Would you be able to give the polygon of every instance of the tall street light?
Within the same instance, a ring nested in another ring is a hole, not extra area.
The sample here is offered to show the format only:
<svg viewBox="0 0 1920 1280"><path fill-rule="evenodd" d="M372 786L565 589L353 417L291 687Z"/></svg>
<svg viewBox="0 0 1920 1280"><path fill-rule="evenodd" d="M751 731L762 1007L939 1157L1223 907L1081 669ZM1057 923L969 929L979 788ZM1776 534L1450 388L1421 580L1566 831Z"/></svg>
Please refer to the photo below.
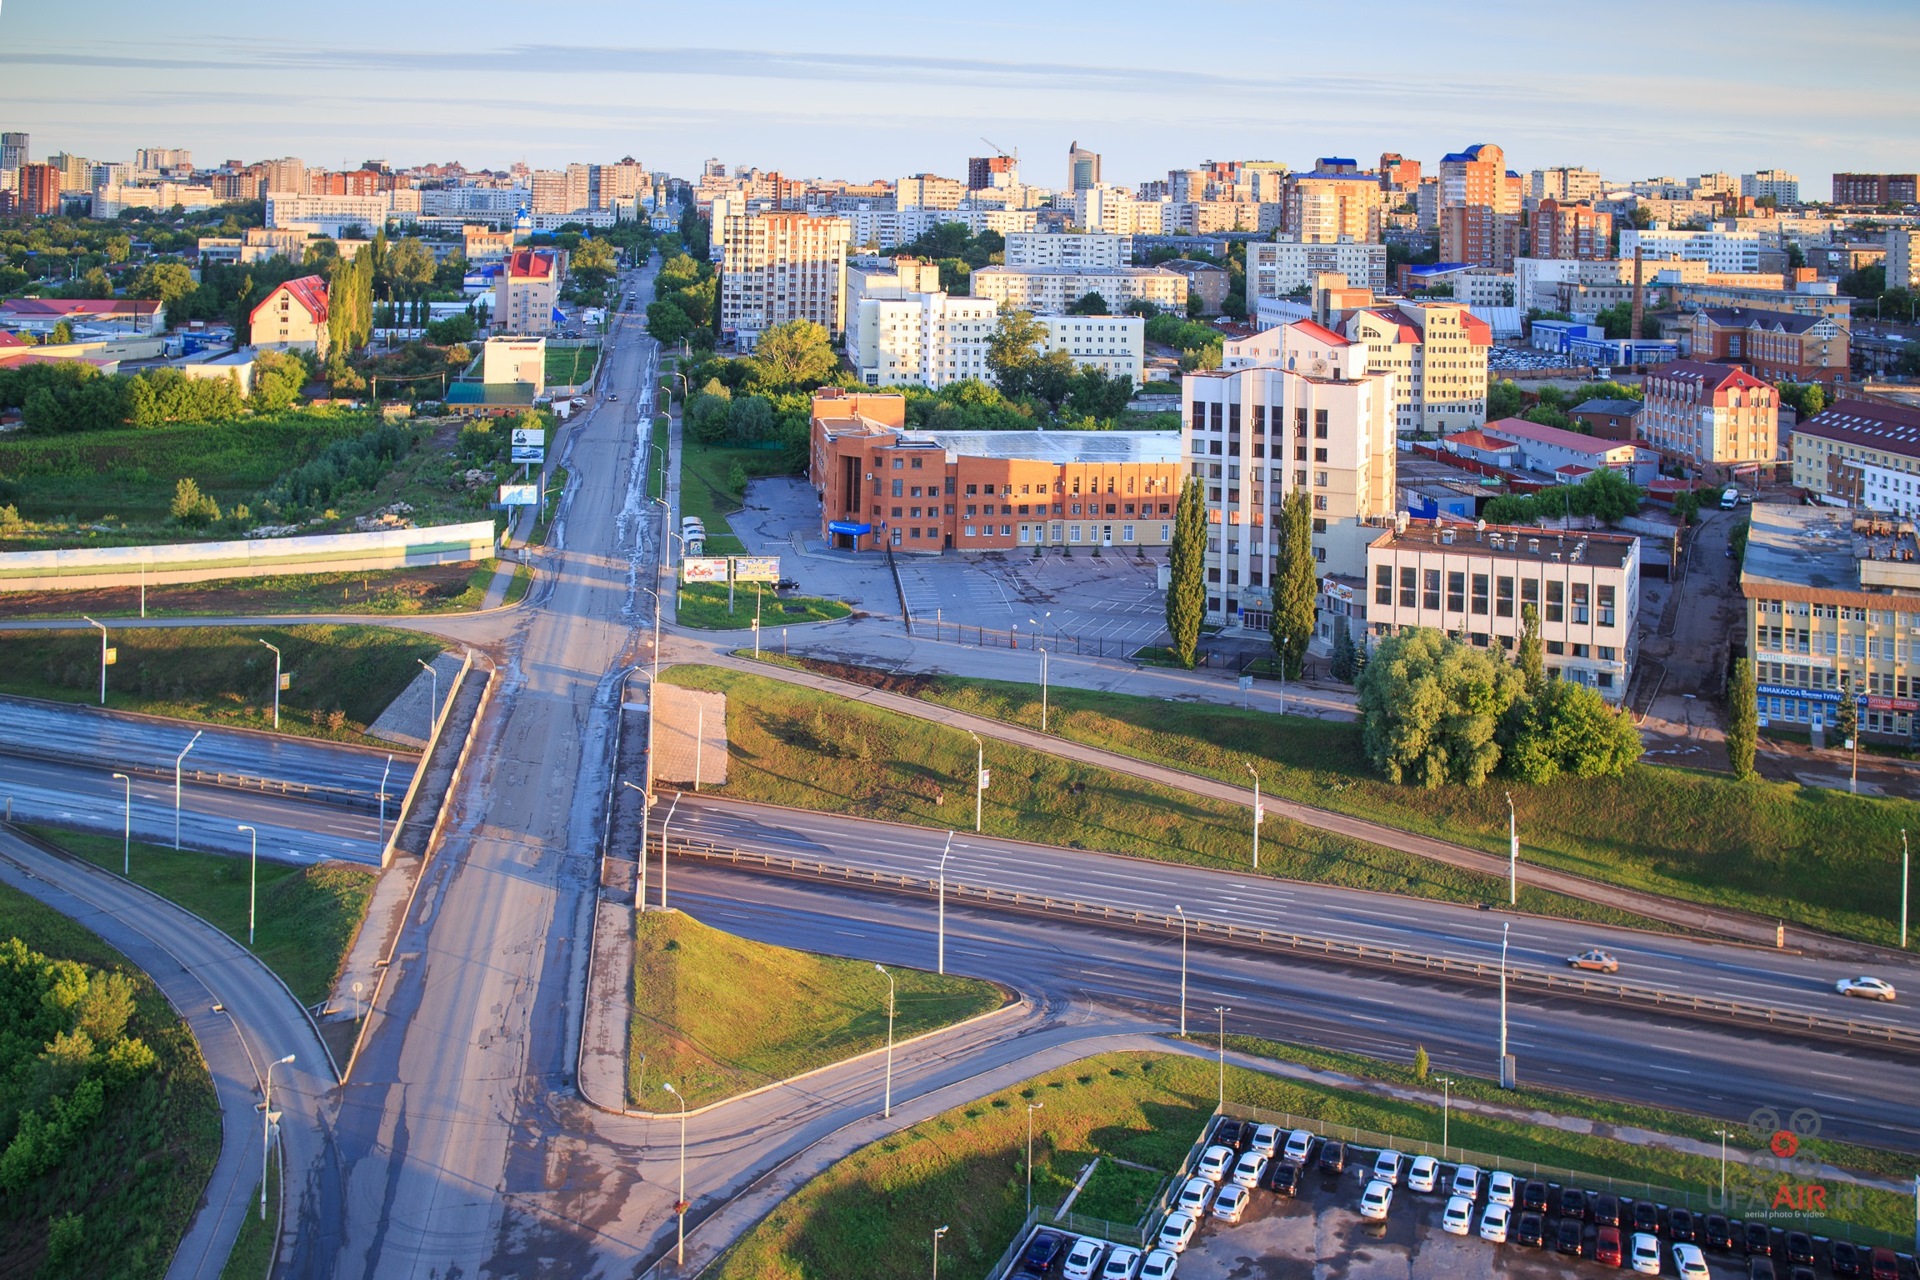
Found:
<svg viewBox="0 0 1920 1280"><path fill-rule="evenodd" d="M647 812L653 800L644 788L630 781L622 780L622 785L641 794L643 810L642 814L641 843L637 860L638 868L638 880L636 888L636 911L643 911L646 885L646 866Z"/></svg>
<svg viewBox="0 0 1920 1280"><path fill-rule="evenodd" d="M1226 1014L1232 1010L1227 1006L1215 1006L1215 1011L1219 1017L1219 1047L1218 1051L1219 1073L1218 1098L1219 1106L1224 1107L1224 1019Z"/></svg>
<svg viewBox="0 0 1920 1280"><path fill-rule="evenodd" d="M1518 851L1517 828L1517 819L1510 792L1506 792L1506 798L1509 809L1510 825L1510 905L1517 905L1517 857Z"/></svg>
<svg viewBox="0 0 1920 1280"><path fill-rule="evenodd" d="M251 852L250 861L249 921L248 944L250 948L254 945L255 923L255 890L257 883L257 829L251 825L241 824L236 829L250 833Z"/></svg>
<svg viewBox="0 0 1920 1280"><path fill-rule="evenodd" d="M684 793L677 791L662 824L662 867L660 889L660 908L663 912L668 909L667 858L667 839L670 822L677 808L678 801Z"/></svg>
<svg viewBox="0 0 1920 1280"><path fill-rule="evenodd" d="M658 591L641 585L640 590L653 597L655 606L653 628L652 680L657 682L659 667L660 639L660 619L663 606Z"/></svg>
<svg viewBox="0 0 1920 1280"><path fill-rule="evenodd" d="M932 1235L933 1249L932 1280L938 1280L938 1264L940 1239L951 1229L948 1225L942 1225L934 1230Z"/></svg>
<svg viewBox="0 0 1920 1280"><path fill-rule="evenodd" d="M262 1112L263 1116L262 1145L263 1168L259 1209L259 1219L264 1223L266 1216L266 1186L272 1115L271 1098L273 1067L293 1064L296 1059L294 1054L289 1054L282 1058L268 1063L265 1078Z"/></svg>
<svg viewBox="0 0 1920 1280"><path fill-rule="evenodd" d="M262 639L258 641L273 652L275 661L273 689L273 725L276 730L280 727L280 695L282 688L281 664L282 656L279 648Z"/></svg>
<svg viewBox="0 0 1920 1280"><path fill-rule="evenodd" d="M432 678L430 703L428 711L428 726L424 741L429 748L432 744L439 706L437 692L437 670L424 660L416 659L416 663L422 667ZM422 767L427 763L423 759Z"/></svg>
<svg viewBox="0 0 1920 1280"><path fill-rule="evenodd" d="M1048 714L1048 650L1043 643L1039 648L1041 664L1042 708L1041 730L1043 734L1047 732ZM1030 618L1030 625L1040 628L1044 642L1046 634L1045 623ZM1046 619L1050 619L1050 610L1042 616Z"/></svg>
<svg viewBox="0 0 1920 1280"><path fill-rule="evenodd" d="M101 649L99 691L99 704L104 707L106 698L106 674L109 663L108 629L106 625L83 615L83 619L91 625L99 628L101 632Z"/></svg>
<svg viewBox="0 0 1920 1280"><path fill-rule="evenodd" d="M1180 994L1180 1034L1183 1038L1187 1033L1187 927L1188 923L1182 905L1176 904L1176 911L1180 919L1181 931L1181 971Z"/></svg>
<svg viewBox="0 0 1920 1280"><path fill-rule="evenodd" d="M125 810L123 834L123 875L130 876L130 825L131 803L131 777L126 774L115 772L111 777L125 782Z"/></svg>
<svg viewBox="0 0 1920 1280"><path fill-rule="evenodd" d="M1028 1103L1026 1110L1027 1127L1026 1180L1026 1205L1028 1213L1032 1213L1032 1122L1033 1112L1044 1108L1044 1103Z"/></svg>
<svg viewBox="0 0 1920 1280"><path fill-rule="evenodd" d="M876 964L875 969L888 979L889 987L888 1016L888 1038L885 1073L885 1088L883 1108L883 1117L890 1118L891 1111L891 1081L895 1008L895 978L883 965Z"/></svg>
<svg viewBox="0 0 1920 1280"><path fill-rule="evenodd" d="M976 833L980 833L982 826L982 817L983 795L987 776L984 766L984 748L979 736L970 729L966 730L976 743Z"/></svg>
<svg viewBox="0 0 1920 1280"><path fill-rule="evenodd" d="M1447 1158L1449 1145L1450 1099L1450 1086L1452 1082L1449 1077L1435 1077L1443 1086L1443 1147L1442 1160Z"/></svg>
<svg viewBox="0 0 1920 1280"><path fill-rule="evenodd" d="M194 732L192 737L176 758L175 799L175 825L174 848L177 852L181 847L181 806L182 768L184 759L202 735L203 730Z"/></svg>
<svg viewBox="0 0 1920 1280"><path fill-rule="evenodd" d="M393 761L393 753L388 753L379 792L379 839L384 847L387 838L385 827L385 815L387 796L387 785Z"/></svg>
<svg viewBox="0 0 1920 1280"><path fill-rule="evenodd" d="M681 1108L680 1123L679 1191L675 1207L677 1229L676 1252L676 1266L684 1266L684 1216L688 1207L685 1184L685 1140L686 1100L675 1088L671 1082L663 1084L663 1088L677 1099Z"/></svg>
<svg viewBox="0 0 1920 1280"><path fill-rule="evenodd" d="M1727 1203L1726 1196L1726 1185L1727 1139L1730 1135L1730 1131L1723 1128L1714 1131L1721 1141L1720 1162L1720 1201L1716 1207L1724 1211Z"/></svg>
<svg viewBox="0 0 1920 1280"><path fill-rule="evenodd" d="M949 830L938 870L937 959L937 973L944 975L944 906L945 868L952 849L953 832Z"/></svg>
<svg viewBox="0 0 1920 1280"><path fill-rule="evenodd" d="M1902 840L1902 870L1900 945L1903 950L1907 947L1908 929L1908 916L1910 869L1910 859L1906 829L1901 830Z"/></svg>
<svg viewBox="0 0 1920 1280"><path fill-rule="evenodd" d="M1513 1088L1513 1082L1509 1067L1507 1001L1507 963L1510 927L1510 923L1503 923L1503 932L1500 977L1500 1081L1503 1088Z"/></svg>
<svg viewBox="0 0 1920 1280"><path fill-rule="evenodd" d="M1260 797L1260 778L1252 763L1246 763L1245 766L1253 781L1252 832L1252 863L1254 871L1259 869L1259 834L1264 817Z"/></svg>

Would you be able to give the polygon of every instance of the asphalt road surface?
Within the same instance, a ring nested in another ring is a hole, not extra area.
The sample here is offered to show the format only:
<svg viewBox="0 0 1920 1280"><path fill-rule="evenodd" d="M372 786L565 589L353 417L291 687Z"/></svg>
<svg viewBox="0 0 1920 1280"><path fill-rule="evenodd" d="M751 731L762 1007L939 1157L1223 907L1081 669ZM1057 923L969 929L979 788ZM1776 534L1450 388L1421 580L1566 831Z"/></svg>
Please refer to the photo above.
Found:
<svg viewBox="0 0 1920 1280"><path fill-rule="evenodd" d="M1567 958L1598 946L1620 961L1619 980L1681 993L1741 999L1782 1009L1920 1028L1920 1011L1913 1002L1888 1004L1839 997L1833 983L1853 973L1826 960L1652 933L1477 909L1449 903L1368 893L1213 869L1032 845L962 832L956 836L947 866L948 881L1172 916L1178 903L1192 917L1257 928L1286 930L1485 963L1499 963L1503 925L1511 924L1510 963L1537 969L1568 971ZM673 837L924 878L937 873L946 832L685 794L673 822ZM1920 965L1893 961L1877 969L1899 989L1920 990Z"/></svg>
<svg viewBox="0 0 1920 1280"><path fill-rule="evenodd" d="M180 837L183 847L240 854L250 853L250 836L237 828L243 823L257 827L260 855L289 861L306 862L335 859L378 865L383 845L379 813L304 800L278 793L249 791L187 781L181 786ZM45 760L0 754L0 799L10 802L15 819L119 835L127 828L127 785L112 776L111 763ZM131 831L136 839L171 846L176 831L173 782L138 774L132 781ZM387 810L389 821L397 813L405 784L391 790Z"/></svg>

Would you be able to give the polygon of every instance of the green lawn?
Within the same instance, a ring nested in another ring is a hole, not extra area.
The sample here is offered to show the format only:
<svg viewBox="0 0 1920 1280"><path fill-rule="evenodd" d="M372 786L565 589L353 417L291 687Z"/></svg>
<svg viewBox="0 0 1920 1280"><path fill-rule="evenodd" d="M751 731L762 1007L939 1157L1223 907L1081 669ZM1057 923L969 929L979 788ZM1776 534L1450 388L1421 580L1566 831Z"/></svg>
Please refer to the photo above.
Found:
<svg viewBox="0 0 1920 1280"><path fill-rule="evenodd" d="M1102 1167L1075 1204L1076 1215L1116 1222L1116 1235L1130 1227L1178 1165L1214 1110L1218 1077L1212 1061L1162 1053L1116 1053L1087 1058L935 1117L855 1152L792 1195L736 1245L719 1266L718 1280L827 1276L849 1280L924 1273L930 1259L932 1230L941 1224L951 1228L941 1246L941 1274L963 1280L985 1276L1024 1218L1027 1107L1035 1101L1033 1195L1036 1207L1057 1207L1088 1160L1109 1156L1150 1167L1152 1174ZM1557 1164L1591 1173L1704 1191L1717 1184L1718 1161L1515 1121L1486 1119L1453 1113L1451 1143L1510 1159ZM1438 1142L1438 1107L1303 1083L1229 1065L1224 1084L1229 1103ZM1897 1231L1911 1207L1904 1197L1869 1192L1854 1220Z"/></svg>
<svg viewBox="0 0 1920 1280"><path fill-rule="evenodd" d="M362 920L378 874L373 869L340 862L302 865L261 858L258 871L254 952L286 982L301 1002L311 1005L327 998L345 954ZM134 842L131 852L131 879L189 910L243 943L247 934L249 860L243 856L213 854ZM36 826L28 828L37 836L117 873L123 866L123 838Z"/></svg>
<svg viewBox="0 0 1920 1280"><path fill-rule="evenodd" d="M747 554L745 545L732 533L727 518L741 509L744 499L744 485L734 483L733 470L737 465L747 478L784 473L781 452L773 450L703 446L684 430L680 462L680 515L700 517L707 532L705 555L716 556Z"/></svg>
<svg viewBox="0 0 1920 1280"><path fill-rule="evenodd" d="M257 1208L245 1217L221 1274L221 1280L262 1280L268 1273L278 1235L280 1211L279 1194L279 1161L268 1163L266 1183L266 1218L262 1220L257 1210L259 1190L256 1183L253 1201Z"/></svg>
<svg viewBox="0 0 1920 1280"><path fill-rule="evenodd" d="M1851 796L1843 792L1760 781L1740 783L1723 774L1638 764L1622 777L1531 786L1499 780L1483 788L1393 786L1377 776L1364 760L1360 725L1055 686L1050 692L1049 728L1057 735L1238 784L1252 762L1268 793L1498 853L1506 852L1508 791L1518 814L1523 858L1631 888L1743 910L1882 944L1897 944L1900 829L1920 831L1920 805L1903 800ZM1038 725L1040 692L1036 685L946 677L905 677L832 665L833 673L893 687L935 703L1021 724Z"/></svg>
<svg viewBox="0 0 1920 1280"><path fill-rule="evenodd" d="M583 383L592 370L599 348L595 343L576 347L559 347L548 344L545 357L545 380L551 386L576 386Z"/></svg>
<svg viewBox="0 0 1920 1280"><path fill-rule="evenodd" d="M681 625L716 630L728 629L749 630L756 615L755 586L763 588L759 611L763 633L785 625L847 618L852 609L843 602L804 596L777 597L769 584L742 584L736 586L733 612L728 612L728 588L725 584L696 583L680 585L676 618Z"/></svg>
<svg viewBox="0 0 1920 1280"><path fill-rule="evenodd" d="M699 666L677 666L662 674L664 681L728 693L729 777L724 793L752 800L939 827L970 828L973 819L975 747L967 733L755 675ZM984 803L984 830L997 836L1245 871L1250 861L1249 807L1226 804L1042 753L990 742L985 759L993 778ZM1270 814L1262 829L1260 874L1463 902L1504 900L1505 882L1304 826ZM1520 904L1525 910L1635 925L1645 921L1601 904L1581 902L1522 887Z"/></svg>
<svg viewBox="0 0 1920 1280"><path fill-rule="evenodd" d="M340 613L395 616L467 611L480 607L498 562L491 559L477 562L395 570L337 572L229 579L147 587L147 617L216 616L312 613ZM14 592L0 594L0 618L93 617L103 619L140 616L140 589L135 586L76 591Z"/></svg>
<svg viewBox="0 0 1920 1280"><path fill-rule="evenodd" d="M220 1115L214 1089L192 1035L156 988L126 959L89 930L10 887L0 886L0 939L18 937L37 953L128 973L136 982L136 1004L128 1029L157 1054L157 1070L107 1094L104 1112L54 1167L0 1198L0 1273L10 1277L118 1277L160 1280L199 1202L221 1146ZM72 1241L59 1259L48 1257L52 1223L69 1215L79 1221L62 1232Z"/></svg>
<svg viewBox="0 0 1920 1280"><path fill-rule="evenodd" d="M261 639L279 646L291 685L282 697L281 732L351 742L371 742L363 731L420 671L415 660L430 660L442 650L442 642L423 635L383 628L339 624L246 628L130 628L109 632L119 660L108 669L108 707L214 724L271 729L274 661ZM98 701L100 632L85 627L73 631L0 633L0 693L92 704Z"/></svg>
<svg viewBox="0 0 1920 1280"><path fill-rule="evenodd" d="M632 1104L652 1111L674 1110L678 1106L659 1086L671 1082L695 1108L886 1045L888 983L871 963L802 952L744 939L707 926L683 913L648 913L637 916L628 1091ZM894 968L897 1041L997 1008L1004 1001L1000 989L986 981Z"/></svg>
<svg viewBox="0 0 1920 1280"><path fill-rule="evenodd" d="M532 577L530 567L521 563L515 569L502 601L502 607L516 604L523 598L531 585Z"/></svg>

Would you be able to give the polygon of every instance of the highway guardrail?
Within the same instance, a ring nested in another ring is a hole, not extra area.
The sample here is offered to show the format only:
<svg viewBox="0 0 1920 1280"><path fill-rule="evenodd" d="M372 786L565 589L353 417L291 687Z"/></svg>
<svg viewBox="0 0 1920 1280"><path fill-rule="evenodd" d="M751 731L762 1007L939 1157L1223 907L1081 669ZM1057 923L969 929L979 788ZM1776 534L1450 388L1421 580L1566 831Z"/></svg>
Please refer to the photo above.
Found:
<svg viewBox="0 0 1920 1280"><path fill-rule="evenodd" d="M1855 1044L1869 1042L1920 1053L1920 1032L1886 1023L1787 1010L1753 1002L1690 994L1613 980L1507 965L1504 972L1510 988L1639 1006L1759 1029L1775 1029ZM1415 970L1483 984L1499 982L1501 965L1278 929L1258 928L1187 915L1185 925L1195 936L1259 949L1315 956L1399 972ZM938 879L687 841L671 851L677 856L760 868L777 873L932 896L940 892ZM1182 924L1176 915L1083 902L1070 897L974 886L948 879L944 892L955 899L1015 910L1093 920L1127 927L1177 932Z"/></svg>

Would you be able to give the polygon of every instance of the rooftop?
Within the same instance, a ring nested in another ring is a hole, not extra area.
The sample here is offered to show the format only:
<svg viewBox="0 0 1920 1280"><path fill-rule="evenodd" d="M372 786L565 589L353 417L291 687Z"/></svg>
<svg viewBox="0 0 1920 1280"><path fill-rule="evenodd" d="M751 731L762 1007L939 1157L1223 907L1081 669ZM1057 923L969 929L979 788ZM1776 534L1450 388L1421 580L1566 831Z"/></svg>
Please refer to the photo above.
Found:
<svg viewBox="0 0 1920 1280"><path fill-rule="evenodd" d="M1404 530L1397 529L1376 540L1368 550L1423 549L1450 547L1459 553L1515 560L1581 562L1607 568L1621 568L1637 557L1639 539L1631 535L1596 532L1546 530L1536 526L1511 526L1431 521L1409 521Z"/></svg>
<svg viewBox="0 0 1920 1280"><path fill-rule="evenodd" d="M1823 596L1920 592L1920 554L1912 523L1859 515L1847 508L1755 504L1741 579L1743 594L1752 597L1811 598Z"/></svg>
<svg viewBox="0 0 1920 1280"><path fill-rule="evenodd" d="M1664 379L1693 379L1715 388L1729 384L1739 387L1759 387L1769 385L1751 374L1733 357L1728 362L1688 359L1664 363L1658 367L1657 376Z"/></svg>
<svg viewBox="0 0 1920 1280"><path fill-rule="evenodd" d="M1704 308L1695 313L1696 318L1703 318L1720 328L1753 328L1799 334L1823 324L1832 325L1828 317L1734 307L1730 308Z"/></svg>
<svg viewBox="0 0 1920 1280"><path fill-rule="evenodd" d="M1622 448L1634 448L1632 442L1600 439L1584 434L1533 422L1517 417L1508 417L1488 423L1484 429L1490 436L1532 441L1539 444L1572 450L1596 456L1601 456Z"/></svg>
<svg viewBox="0 0 1920 1280"><path fill-rule="evenodd" d="M1641 411L1643 407L1642 402L1629 399L1607 399L1598 398L1585 401L1574 408L1571 413L1594 413L1625 416L1630 416Z"/></svg>
<svg viewBox="0 0 1920 1280"><path fill-rule="evenodd" d="M993 265L976 269L972 274L974 279L984 274L1016 274L1044 276L1119 275L1130 276L1179 276L1178 272L1165 270L1161 267L1052 265Z"/></svg>
<svg viewBox="0 0 1920 1280"><path fill-rule="evenodd" d="M1794 432L1852 445L1920 457L1920 410L1860 400L1841 399L1818 415L1797 426Z"/></svg>
<svg viewBox="0 0 1920 1280"><path fill-rule="evenodd" d="M1072 431L900 432L899 447L938 447L953 457L1036 460L1057 463L1152 463L1179 464L1181 457L1181 431Z"/></svg>

